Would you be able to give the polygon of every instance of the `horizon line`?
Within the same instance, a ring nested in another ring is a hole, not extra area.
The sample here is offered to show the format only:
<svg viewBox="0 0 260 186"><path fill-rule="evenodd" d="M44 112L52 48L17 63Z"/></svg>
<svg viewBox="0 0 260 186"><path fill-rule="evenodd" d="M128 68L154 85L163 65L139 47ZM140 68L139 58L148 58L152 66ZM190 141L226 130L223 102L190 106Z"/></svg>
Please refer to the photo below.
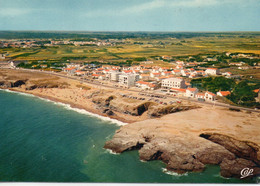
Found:
<svg viewBox="0 0 260 186"><path fill-rule="evenodd" d="M142 30L138 31L102 31L94 30L96 31L88 30L0 30L0 32L32 32L134 32L148 32L159 33L157 32L164 33L230 33L234 32L238 33L249 32L260 32L260 30L258 31L146 31Z"/></svg>

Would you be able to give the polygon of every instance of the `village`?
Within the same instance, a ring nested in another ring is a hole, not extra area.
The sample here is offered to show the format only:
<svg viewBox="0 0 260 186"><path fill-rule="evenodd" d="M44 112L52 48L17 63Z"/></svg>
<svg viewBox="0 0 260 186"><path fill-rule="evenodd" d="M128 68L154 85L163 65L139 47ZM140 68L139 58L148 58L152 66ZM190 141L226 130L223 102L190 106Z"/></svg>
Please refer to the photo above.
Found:
<svg viewBox="0 0 260 186"><path fill-rule="evenodd" d="M183 97L196 99L199 101L215 101L218 96L224 97L229 95L232 93L229 91L218 91L216 94L209 91L200 92L198 88L192 86L190 82L192 78L207 77L213 77L222 76L226 78L237 78L241 76L237 75L234 75L230 72L221 73L218 68L208 68L205 70L196 70L192 68L185 68L185 63L182 61L176 61L176 68L163 67L144 65L140 65L128 67L123 67L107 65L102 65L101 67L97 67L93 64L86 65L74 64L68 64L61 73L65 73L69 76L77 76L81 79L87 80L91 79L98 82L102 84L106 84L111 85L115 87L127 89L131 88L142 91L145 90L151 91L155 93L163 93L167 95L171 95L177 97ZM259 94L259 89L256 89L255 92Z"/></svg>

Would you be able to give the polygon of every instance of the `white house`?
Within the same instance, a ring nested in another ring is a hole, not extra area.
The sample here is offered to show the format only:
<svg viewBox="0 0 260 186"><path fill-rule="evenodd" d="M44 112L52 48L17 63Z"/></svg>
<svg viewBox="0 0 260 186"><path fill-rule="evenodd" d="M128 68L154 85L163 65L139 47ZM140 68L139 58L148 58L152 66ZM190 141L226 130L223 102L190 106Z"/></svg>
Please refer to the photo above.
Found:
<svg viewBox="0 0 260 186"><path fill-rule="evenodd" d="M152 73L151 72L150 77L155 78L156 77L160 77L161 75L161 73Z"/></svg>
<svg viewBox="0 0 260 186"><path fill-rule="evenodd" d="M216 99L216 95L213 93L208 91L206 92L200 93L196 93L195 97L197 98L201 98L206 100L213 101Z"/></svg>
<svg viewBox="0 0 260 186"><path fill-rule="evenodd" d="M207 68L205 72L206 75L210 75L214 76L219 74L219 69L215 68Z"/></svg>
<svg viewBox="0 0 260 186"><path fill-rule="evenodd" d="M186 97L193 97L194 98L198 92L198 89L196 88L187 88L186 91Z"/></svg>
<svg viewBox="0 0 260 186"><path fill-rule="evenodd" d="M75 70L75 74L79 76L82 76L86 74L86 71L77 70L76 72Z"/></svg>
<svg viewBox="0 0 260 186"><path fill-rule="evenodd" d="M173 70L172 73L173 74L177 76L181 75L181 71L179 70Z"/></svg>
<svg viewBox="0 0 260 186"><path fill-rule="evenodd" d="M66 72L71 75L72 75L76 72L76 68L74 67L69 67L71 68L66 68L65 67L64 72Z"/></svg>
<svg viewBox="0 0 260 186"><path fill-rule="evenodd" d="M205 97L203 97L207 100L214 101L216 99L216 95L213 93L208 91L205 93Z"/></svg>
<svg viewBox="0 0 260 186"><path fill-rule="evenodd" d="M175 96L178 96L176 95L181 96L186 96L186 89L172 88L169 90L170 94L171 94Z"/></svg>
<svg viewBox="0 0 260 186"><path fill-rule="evenodd" d="M170 89L171 88L183 88L187 87L185 85L185 81L181 78L166 78L168 79L163 79L162 82L162 88Z"/></svg>
<svg viewBox="0 0 260 186"><path fill-rule="evenodd" d="M165 71L160 74L163 76L167 76L172 75L172 71Z"/></svg>
<svg viewBox="0 0 260 186"><path fill-rule="evenodd" d="M137 81L136 84L136 86L144 90L154 90L156 86L156 84L148 82L141 81Z"/></svg>

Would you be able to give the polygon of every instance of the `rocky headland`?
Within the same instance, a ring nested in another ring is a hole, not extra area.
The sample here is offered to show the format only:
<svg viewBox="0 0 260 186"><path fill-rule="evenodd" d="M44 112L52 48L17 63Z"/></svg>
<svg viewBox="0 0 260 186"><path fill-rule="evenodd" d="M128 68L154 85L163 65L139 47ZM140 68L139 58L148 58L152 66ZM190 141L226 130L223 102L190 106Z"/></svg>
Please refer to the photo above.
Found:
<svg viewBox="0 0 260 186"><path fill-rule="evenodd" d="M259 146L260 138L259 134L260 124L259 114L255 113L234 112L229 110L211 106L171 114L164 116L159 119L151 119L126 125L117 130L112 140L106 142L105 147L117 153L133 150L139 150L140 159L145 161L158 160L162 160L166 165L167 169L181 174L190 171L203 171L206 164L211 164L220 165L221 170L220 174L224 177L232 177L241 178L241 171L245 168L253 169L253 176L260 175L260 148Z"/></svg>

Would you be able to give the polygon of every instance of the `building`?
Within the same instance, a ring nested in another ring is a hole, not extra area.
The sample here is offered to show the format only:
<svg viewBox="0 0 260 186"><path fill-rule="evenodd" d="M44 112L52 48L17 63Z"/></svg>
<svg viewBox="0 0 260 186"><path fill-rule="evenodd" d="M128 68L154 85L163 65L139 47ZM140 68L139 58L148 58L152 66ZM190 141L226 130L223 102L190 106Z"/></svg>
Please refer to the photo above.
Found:
<svg viewBox="0 0 260 186"><path fill-rule="evenodd" d="M149 80L150 79L150 75L148 74L140 74L140 79L145 80Z"/></svg>
<svg viewBox="0 0 260 186"><path fill-rule="evenodd" d="M186 89L178 88L172 88L169 90L170 94L171 94L175 96L186 96Z"/></svg>
<svg viewBox="0 0 260 186"><path fill-rule="evenodd" d="M120 75L119 76L119 84L123 85L127 87L129 87L134 86L136 81L139 81L139 75L137 74L122 74Z"/></svg>
<svg viewBox="0 0 260 186"><path fill-rule="evenodd" d="M118 82L119 80L119 75L123 74L122 73L114 71L110 71L108 74L108 78L111 82L112 81Z"/></svg>
<svg viewBox="0 0 260 186"><path fill-rule="evenodd" d="M207 100L214 101L216 99L216 95L213 93L208 91L205 93L205 97L203 97Z"/></svg>
<svg viewBox="0 0 260 186"><path fill-rule="evenodd" d="M151 73L150 76L152 78L160 77L161 75L161 73Z"/></svg>
<svg viewBox="0 0 260 186"><path fill-rule="evenodd" d="M196 93L195 97L199 99L199 98L202 99L209 100L210 101L214 101L216 99L216 95L214 93L207 91L208 92Z"/></svg>
<svg viewBox="0 0 260 186"><path fill-rule="evenodd" d="M229 91L221 91L217 92L218 97L219 96L223 96L221 97L225 96L223 97L230 95L232 93Z"/></svg>
<svg viewBox="0 0 260 186"><path fill-rule="evenodd" d="M160 74L163 76L167 76L172 75L172 71L165 71Z"/></svg>
<svg viewBox="0 0 260 186"><path fill-rule="evenodd" d="M84 76L86 73L86 71L83 71L77 70L76 69L75 74L79 76Z"/></svg>
<svg viewBox="0 0 260 186"><path fill-rule="evenodd" d="M136 84L136 86L144 90L153 90L158 87L158 85L154 83L141 81L137 81Z"/></svg>
<svg viewBox="0 0 260 186"><path fill-rule="evenodd" d="M180 88L178 89L182 88L182 89L186 87L184 79L180 78L166 78L168 79L163 79L162 82L162 88L168 89L175 88Z"/></svg>
<svg viewBox="0 0 260 186"><path fill-rule="evenodd" d="M219 69L215 68L207 68L205 72L206 75L210 75L215 76L219 74L220 73Z"/></svg>
<svg viewBox="0 0 260 186"><path fill-rule="evenodd" d="M73 75L76 71L77 70L76 67L68 67L70 68L65 68L64 71L65 72L69 74L69 75Z"/></svg>
<svg viewBox="0 0 260 186"><path fill-rule="evenodd" d="M198 92L198 89L196 88L187 88L186 91L186 97L190 97L194 98Z"/></svg>

